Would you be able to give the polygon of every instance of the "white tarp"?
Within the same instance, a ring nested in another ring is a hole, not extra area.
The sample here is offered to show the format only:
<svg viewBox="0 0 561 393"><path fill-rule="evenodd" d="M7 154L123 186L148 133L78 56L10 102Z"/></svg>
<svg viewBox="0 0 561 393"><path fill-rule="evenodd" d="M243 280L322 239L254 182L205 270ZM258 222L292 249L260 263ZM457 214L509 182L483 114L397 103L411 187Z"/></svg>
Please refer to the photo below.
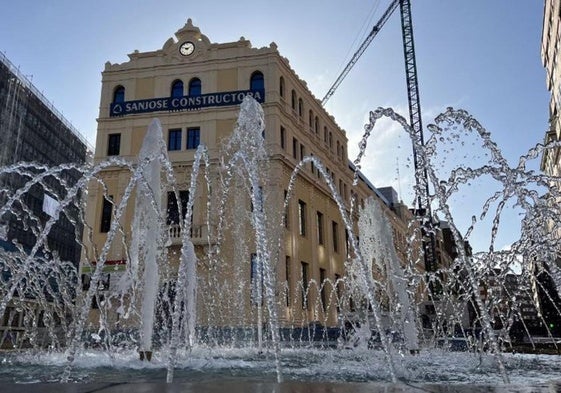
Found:
<svg viewBox="0 0 561 393"><path fill-rule="evenodd" d="M48 214L49 216L54 217L55 213L59 206L60 205L58 201L51 197L47 194L44 194L43 207L42 207L44 212Z"/></svg>

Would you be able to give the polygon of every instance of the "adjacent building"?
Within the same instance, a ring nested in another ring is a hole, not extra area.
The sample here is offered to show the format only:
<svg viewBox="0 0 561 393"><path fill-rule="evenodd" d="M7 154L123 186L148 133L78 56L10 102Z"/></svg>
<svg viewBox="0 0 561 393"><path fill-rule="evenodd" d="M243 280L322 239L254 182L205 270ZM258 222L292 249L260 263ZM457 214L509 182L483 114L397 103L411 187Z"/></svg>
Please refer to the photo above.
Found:
<svg viewBox="0 0 561 393"><path fill-rule="evenodd" d="M91 152L85 139L16 67L4 55L0 53L0 130L0 166L6 166L20 162L32 162L54 166L66 163L84 164ZM62 259L78 263L81 250L75 240L74 231L69 222L61 219L49 234L49 244L52 250L56 250ZM15 239L25 248L30 249L35 245L35 236L23 226L23 222L12 217L8 222L8 238L3 240L2 247L11 247L10 243ZM48 216L43 207L46 192L38 189L25 194L27 204L38 218L44 219ZM11 189L19 188L24 180L11 176L3 176L0 181ZM68 236L67 230L71 230L72 236ZM78 174L76 172L73 181L77 179ZM67 174L72 179L72 173Z"/></svg>
<svg viewBox="0 0 561 393"><path fill-rule="evenodd" d="M561 119L559 115L561 112L561 52L559 52L559 48L561 41L561 6L558 1L550 0L545 0L541 50L542 62L546 71L546 85L551 94L549 109L550 118L549 123L549 129L546 133L545 138L545 142L556 141L560 139L561 135ZM542 158L541 167L542 171L552 175L558 175L560 172L559 148L545 151Z"/></svg>
<svg viewBox="0 0 561 393"><path fill-rule="evenodd" d="M546 71L546 85L551 94L549 108L549 127L544 138L544 144L561 140L561 54L560 50L561 42L561 4L554 0L545 0L541 49L542 62ZM561 334L561 318L558 311L561 304L560 297L555 288L550 272L552 264L561 265L559 255L548 256L554 260L543 263L537 259L535 271L538 282L534 284L533 292L536 299L539 315L544 317L541 321L542 326L546 326L556 335ZM558 177L561 173L560 147L547 148L543 153L541 163L541 170L548 175ZM547 232L557 239L561 239L561 232L557 221L549 220ZM560 200L555 200L548 203L559 204ZM542 328L541 335L546 330ZM557 187L557 183L552 185Z"/></svg>
<svg viewBox="0 0 561 393"><path fill-rule="evenodd" d="M8 60L4 54L0 53L0 166L0 206L4 207L8 198L23 187L30 177L20 175L21 170L6 174L4 168L21 162L34 163L51 167L67 163L82 164L86 162L89 150L88 145L83 137L17 68ZM44 186L37 184L22 194L16 203L0 217L1 232L0 245L2 252L13 252L28 253L35 247L40 231L53 213L50 208L65 191L62 183L46 177L42 182ZM81 248L79 243L82 227L77 221L77 208L73 213L69 210L67 216L61 215L51 228L44 244L36 254L50 259L55 253L58 259L71 262L77 267L80 259ZM13 307L8 307L0 320L0 336L4 337L5 329L9 324L13 331L21 328L24 316L22 312L16 312ZM76 171L64 171L61 175L68 186L75 183L81 175ZM2 260L2 278L7 281L12 273ZM13 341L17 341L17 332L12 335ZM12 297L2 292L2 297ZM2 288L8 288L6 283Z"/></svg>

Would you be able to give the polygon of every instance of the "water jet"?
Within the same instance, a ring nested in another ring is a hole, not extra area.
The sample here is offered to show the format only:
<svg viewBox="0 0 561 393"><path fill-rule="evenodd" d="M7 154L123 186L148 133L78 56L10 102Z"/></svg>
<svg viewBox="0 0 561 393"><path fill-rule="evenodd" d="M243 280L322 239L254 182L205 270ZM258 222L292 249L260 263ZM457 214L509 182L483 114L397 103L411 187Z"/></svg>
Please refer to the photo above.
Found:
<svg viewBox="0 0 561 393"><path fill-rule="evenodd" d="M246 99L230 142L224 145L224 157L220 162L211 162L204 146L200 145L187 183L174 172L162 138L147 139L146 153L135 161L117 157L82 167L46 167L24 162L0 169L0 175L18 174L27 178L26 186L17 190L1 189L7 202L0 210L0 216L17 213L30 225L41 223L25 209L17 210L23 194L47 175L59 179L65 170L79 170L83 177L59 201L61 215L69 205L86 217L85 207L78 194L99 183L114 214L102 248L96 248L87 221L83 238L84 260L81 269L50 254L29 254L26 250L2 251L1 312L13 321L21 312L23 325L16 343L17 351L2 354L4 372L0 380L10 382L132 380L122 374L137 375L150 371L158 381L203 381L209 377L226 380L235 376L263 381L382 381L428 383L539 384L549 382L561 369L561 362L543 355L514 353L521 347L506 339L519 323L529 331L521 317L522 294L532 295L544 281L536 276L547 270L558 288L558 269L549 257L556 255L555 222L558 212L555 180L527 169L525 163L556 144L532 148L514 169L508 165L481 125L466 112L448 109L429 128L434 136L417 149L428 166L435 215L444 219L458 256L437 271L427 274L422 265L421 233L415 220L409 221L410 237L395 240L382 198L354 202L350 209L318 157L305 156L290 176L286 194L274 199L263 185L269 180L261 107L252 99ZM299 279L297 298L279 278L279 245L284 242L286 210L295 203L291 198L299 175L313 165L317 177L325 182L347 230L345 276L320 281ZM472 254L465 247L466 234L457 229L449 202L459 188L483 175L496 180L503 188L489 197L480 216L488 214L494 203L498 202L489 251ZM441 135L460 129L462 133L477 133L492 159L480 167L457 166L444 179L432 164L436 159ZM493 241L505 203L512 197L524 211L520 239L507 251L495 251ZM120 197L110 198L102 171L117 167L130 172ZM381 117L389 117L409 131L406 121L390 109L378 109L371 114L362 145L366 150L368 137ZM287 302L300 308L314 305L314 320L287 318L279 310L287 310ZM193 205L205 197L207 228L192 225ZM161 203L168 191L174 195L178 216L167 215ZM131 263L121 264L107 257L115 245L123 246L125 259ZM467 352L451 352L441 347L461 338ZM516 266L519 294L505 287ZM121 216L136 213L132 231L121 226ZM76 291L80 274L89 273L88 286ZM420 311L431 305L435 318L423 321ZM232 268L231 281L220 275L224 268ZM31 230L41 234L50 229L49 223ZM234 248L226 248L228 237L236 239ZM188 192L181 194L180 182L189 184ZM119 280L104 281L107 274L114 274ZM2 345L7 344L8 333L3 332ZM158 135L158 123L149 127ZM247 227L254 234L246 239ZM254 254L249 262L242 256Z"/></svg>

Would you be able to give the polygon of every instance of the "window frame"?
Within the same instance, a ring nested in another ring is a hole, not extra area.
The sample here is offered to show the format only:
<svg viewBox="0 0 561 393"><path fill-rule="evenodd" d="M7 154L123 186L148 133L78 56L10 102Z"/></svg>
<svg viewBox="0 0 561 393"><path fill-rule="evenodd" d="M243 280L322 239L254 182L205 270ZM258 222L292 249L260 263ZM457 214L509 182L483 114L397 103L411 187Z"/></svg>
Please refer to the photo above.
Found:
<svg viewBox="0 0 561 393"><path fill-rule="evenodd" d="M200 79L201 78L195 77L189 81L188 88L188 96L200 96L202 93L202 83Z"/></svg>
<svg viewBox="0 0 561 393"><path fill-rule="evenodd" d="M280 97L284 99L285 97L285 82L283 76L280 76L279 81L279 91Z"/></svg>
<svg viewBox="0 0 561 393"><path fill-rule="evenodd" d="M320 277L320 284L319 282L320 290L320 299L322 303L322 308L323 312L327 312L327 292L326 288L327 278L327 271L324 267L319 269Z"/></svg>
<svg viewBox="0 0 561 393"><path fill-rule="evenodd" d="M340 250L339 243L339 233L338 224L336 221L332 221L332 236L333 246L333 250L335 253L339 253L339 248Z"/></svg>
<svg viewBox="0 0 561 393"><path fill-rule="evenodd" d="M307 207L305 202L299 199L298 202L298 229L299 235L305 237L307 233L307 216L306 218L307 212Z"/></svg>
<svg viewBox="0 0 561 393"><path fill-rule="evenodd" d="M285 127L281 126L280 127L280 144L282 149L285 150L286 148L286 131Z"/></svg>
<svg viewBox="0 0 561 393"><path fill-rule="evenodd" d="M168 129L168 151L181 151L182 149L182 129L180 128L176 128L172 129ZM173 138L172 140L172 136L173 134ZM173 139L173 143L172 145L172 141Z"/></svg>
<svg viewBox="0 0 561 393"><path fill-rule="evenodd" d="M200 127L188 127L187 130L186 145L186 149L189 150L196 150L200 144ZM196 140L196 145L194 145L194 139L190 136L193 135L197 135Z"/></svg>
<svg viewBox="0 0 561 393"><path fill-rule="evenodd" d="M110 133L112 134L108 134L107 155L108 156L116 156L120 155L121 135L121 133Z"/></svg>
<svg viewBox="0 0 561 393"><path fill-rule="evenodd" d="M264 284L263 265L258 264L257 253L250 253L250 296L252 304L259 304L259 299L262 306L264 299Z"/></svg>
<svg viewBox="0 0 561 393"><path fill-rule="evenodd" d="M170 92L170 97L175 98L180 98L184 96L184 85L182 80L181 79L177 79L172 82Z"/></svg>
<svg viewBox="0 0 561 393"><path fill-rule="evenodd" d="M309 309L308 298L307 298L309 286L309 265L306 261L301 261L301 265L302 299L302 308L303 310L307 310Z"/></svg>
<svg viewBox="0 0 561 393"><path fill-rule="evenodd" d="M119 85L114 88L113 93L113 99L112 103L121 103L125 102L125 98L126 90L124 86L120 85Z"/></svg>
<svg viewBox="0 0 561 393"><path fill-rule="evenodd" d="M291 296L291 257L287 255L286 257L285 255L285 280L286 286L285 303L288 308L290 306Z"/></svg>
<svg viewBox="0 0 561 393"><path fill-rule="evenodd" d="M258 70L256 70L252 74L251 73L249 86L251 91L260 91L265 90L265 85L264 76L262 72Z"/></svg>
<svg viewBox="0 0 561 393"><path fill-rule="evenodd" d="M287 229L291 228L290 227L290 199L286 205L286 207L284 213L284 227ZM287 200L288 192L285 188L284 193L283 205L285 200Z"/></svg>
<svg viewBox="0 0 561 393"><path fill-rule="evenodd" d="M179 190L180 206L178 203L176 195L174 191L169 191L167 195L166 216L166 225L180 225L180 221L185 219L187 212L187 208L189 200L189 190Z"/></svg>
<svg viewBox="0 0 561 393"><path fill-rule="evenodd" d="M317 230L317 234L318 244L320 245L324 245L325 241L324 226L324 216L322 212L318 211L317 210L316 218Z"/></svg>
<svg viewBox="0 0 561 393"><path fill-rule="evenodd" d="M319 117L317 116L315 116L314 121L314 130L315 134L319 134L319 127L320 129L319 122Z"/></svg>
<svg viewBox="0 0 561 393"><path fill-rule="evenodd" d="M102 201L102 206L100 224L100 233L108 233L111 229L113 210L113 195L104 195Z"/></svg>

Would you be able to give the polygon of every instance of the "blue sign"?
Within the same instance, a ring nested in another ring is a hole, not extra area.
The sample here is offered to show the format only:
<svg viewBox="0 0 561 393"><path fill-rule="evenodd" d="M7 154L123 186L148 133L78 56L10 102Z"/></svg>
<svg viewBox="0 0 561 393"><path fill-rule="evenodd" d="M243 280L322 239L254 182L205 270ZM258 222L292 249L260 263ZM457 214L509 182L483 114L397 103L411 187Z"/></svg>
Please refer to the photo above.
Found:
<svg viewBox="0 0 561 393"><path fill-rule="evenodd" d="M264 103L265 94L265 90L244 90L239 91L212 93L195 96L169 97L111 103L110 106L110 116L122 116L126 115L159 111L176 111L197 109L207 107L219 106L240 105L246 96L250 96L260 103Z"/></svg>

